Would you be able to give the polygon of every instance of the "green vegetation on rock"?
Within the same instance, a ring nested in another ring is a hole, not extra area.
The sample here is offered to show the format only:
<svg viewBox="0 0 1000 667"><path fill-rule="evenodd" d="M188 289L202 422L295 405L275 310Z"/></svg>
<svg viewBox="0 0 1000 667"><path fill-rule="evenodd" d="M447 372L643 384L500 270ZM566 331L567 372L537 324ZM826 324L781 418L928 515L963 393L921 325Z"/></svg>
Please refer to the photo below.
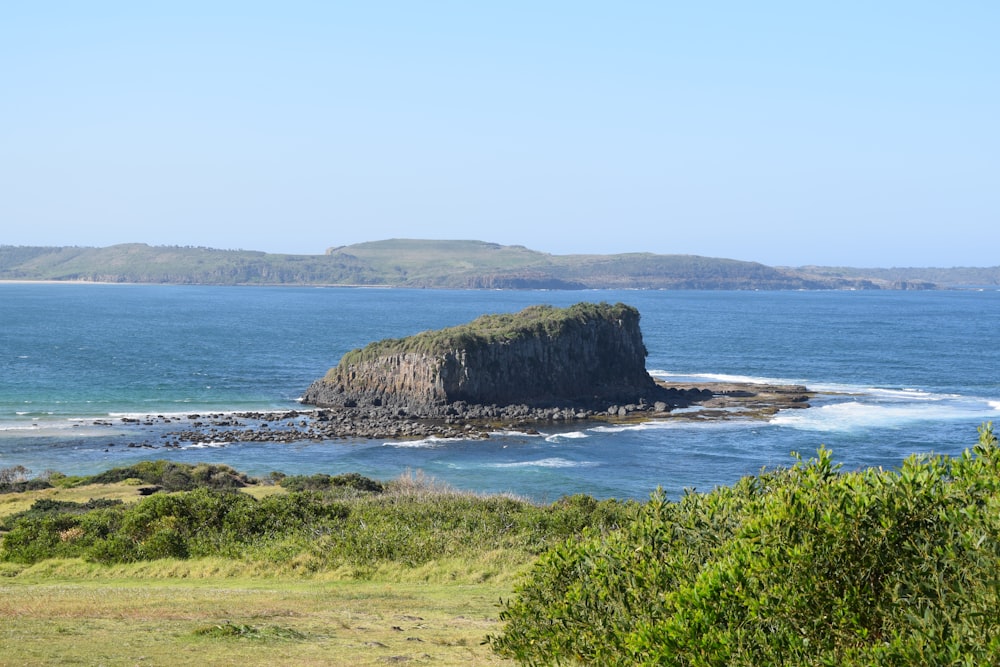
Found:
<svg viewBox="0 0 1000 667"><path fill-rule="evenodd" d="M422 333L399 339L384 339L346 353L339 363L344 367L384 357L412 353L440 356L452 351L476 349L487 345L512 342L528 338L551 339L559 336L571 328L593 320L616 321L620 320L635 321L640 316L635 308L621 303L613 304L579 303L566 308L543 305L531 306L517 313L509 313L484 315L466 324Z"/></svg>

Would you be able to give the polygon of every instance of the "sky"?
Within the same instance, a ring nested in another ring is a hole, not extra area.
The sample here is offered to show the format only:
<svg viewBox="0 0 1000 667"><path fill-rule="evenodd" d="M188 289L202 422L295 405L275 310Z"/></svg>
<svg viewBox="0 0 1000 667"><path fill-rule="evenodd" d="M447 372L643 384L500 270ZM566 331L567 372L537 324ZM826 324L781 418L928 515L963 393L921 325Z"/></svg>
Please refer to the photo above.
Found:
<svg viewBox="0 0 1000 667"><path fill-rule="evenodd" d="M390 238L471 239L524 246L552 254L646 252L726 257L784 266L1000 266L1000 4L994 0L786 2L560 1L187 1L34 1L0 6L0 245L101 246L130 242L320 255L329 247Z"/></svg>

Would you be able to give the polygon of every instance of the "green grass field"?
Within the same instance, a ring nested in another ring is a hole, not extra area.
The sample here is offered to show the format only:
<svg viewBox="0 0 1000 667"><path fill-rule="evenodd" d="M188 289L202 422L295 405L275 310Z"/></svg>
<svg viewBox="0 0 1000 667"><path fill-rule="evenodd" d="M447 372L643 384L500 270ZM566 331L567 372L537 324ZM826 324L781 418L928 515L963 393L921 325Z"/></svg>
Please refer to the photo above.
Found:
<svg viewBox="0 0 1000 667"><path fill-rule="evenodd" d="M497 630L497 598L508 593L505 587L494 585L394 583L375 581L327 581L258 577L233 577L212 573L212 564L190 563L171 576L127 576L93 571L83 563L49 563L44 567L0 581L0 665L331 665L431 664L436 665L490 665L513 664L497 658L488 647L481 644L486 634Z"/></svg>
<svg viewBox="0 0 1000 667"><path fill-rule="evenodd" d="M293 562L277 564L251 559L214 557L101 564L80 558L48 559L33 563L0 562L0 665L348 665L422 664L433 665L491 665L514 664L497 657L483 640L499 630L499 600L509 598L518 574L528 568L532 559L527 553L502 548L407 565L386 561L359 570L355 565L306 570ZM141 502L134 479L123 483L97 484L0 494L0 520L30 508L39 499L82 503L95 498L118 499L130 504ZM449 496L430 484L397 480L397 503L400 489L417 504ZM281 486L250 486L242 491L260 499L288 493Z"/></svg>

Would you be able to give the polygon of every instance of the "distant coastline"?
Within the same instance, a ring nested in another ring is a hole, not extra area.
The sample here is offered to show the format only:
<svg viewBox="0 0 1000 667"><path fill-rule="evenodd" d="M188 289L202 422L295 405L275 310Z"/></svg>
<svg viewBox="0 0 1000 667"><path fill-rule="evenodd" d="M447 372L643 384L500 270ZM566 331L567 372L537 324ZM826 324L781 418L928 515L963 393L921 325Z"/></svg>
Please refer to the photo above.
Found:
<svg viewBox="0 0 1000 667"><path fill-rule="evenodd" d="M100 248L8 246L0 244L0 281L12 283L63 283L237 285L296 285L334 287L587 290L594 289L693 290L909 290L990 288L1000 286L1000 267L907 268L773 267L758 263L711 257L641 253L606 255L551 255L519 246L507 246L479 241L436 241L413 239L392 239L332 248L320 255L291 255L241 250L221 250L198 247L156 246L133 243Z"/></svg>

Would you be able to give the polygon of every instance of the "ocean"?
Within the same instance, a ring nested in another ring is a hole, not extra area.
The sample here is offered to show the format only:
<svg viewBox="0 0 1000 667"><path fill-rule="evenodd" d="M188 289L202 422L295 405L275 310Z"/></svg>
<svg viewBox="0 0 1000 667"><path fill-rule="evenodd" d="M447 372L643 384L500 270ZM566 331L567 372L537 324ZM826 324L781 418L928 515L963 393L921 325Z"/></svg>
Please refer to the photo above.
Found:
<svg viewBox="0 0 1000 667"><path fill-rule="evenodd" d="M23 464L36 473L90 474L147 459L224 463L252 475L356 472L383 480L416 470L458 488L481 492L509 492L547 503L568 494L644 499L659 486L673 499L688 489L706 491L769 467L792 465L792 451L808 457L826 445L846 470L871 466L896 467L911 453L957 454L976 443L976 427L1000 414L1000 291L717 292L683 291L480 291L343 288L0 283L0 468ZM545 429L540 434L498 433L485 440L343 440L284 444L195 442L176 449L158 446L167 430L180 428L196 414L309 409L296 402L306 388L349 350L375 340L463 323L485 313L510 312L538 303L564 306L581 301L623 302L639 308L650 374L683 386L703 379L803 384L820 393L809 409L784 411L767 421L741 420L695 423L675 420L620 427L594 424ZM146 425L148 414L165 418Z"/></svg>

